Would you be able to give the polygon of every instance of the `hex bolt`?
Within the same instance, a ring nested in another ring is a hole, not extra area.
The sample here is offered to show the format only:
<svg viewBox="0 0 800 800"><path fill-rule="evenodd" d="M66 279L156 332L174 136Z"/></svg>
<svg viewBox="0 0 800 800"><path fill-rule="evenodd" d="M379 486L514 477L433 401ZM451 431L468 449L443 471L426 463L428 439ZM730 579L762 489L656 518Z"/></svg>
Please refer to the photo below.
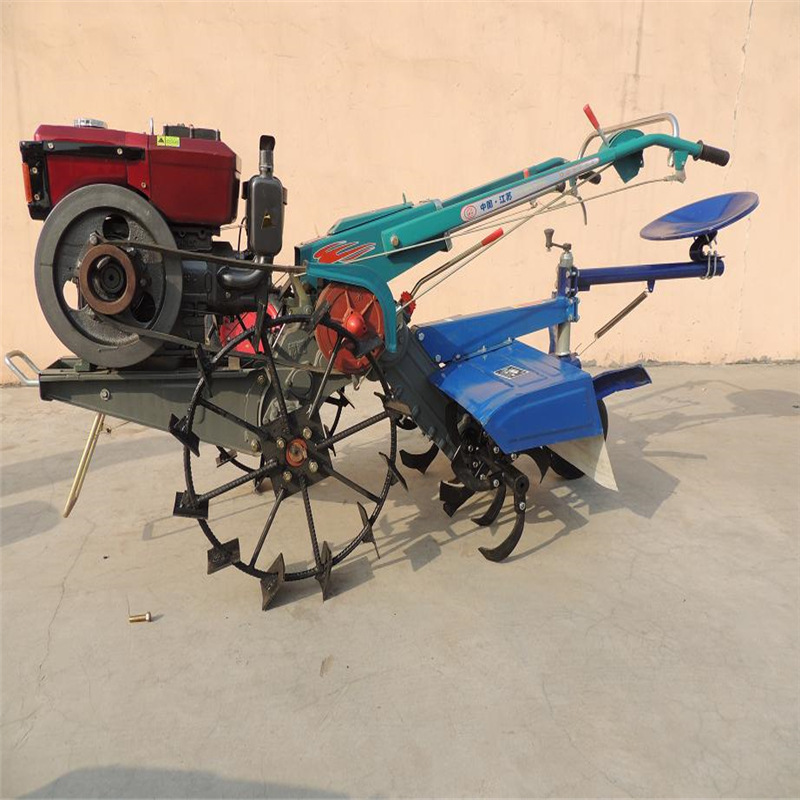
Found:
<svg viewBox="0 0 800 800"><path fill-rule="evenodd" d="M147 613L129 615L129 623L152 622L152 617L150 612L145 612Z"/></svg>
<svg viewBox="0 0 800 800"><path fill-rule="evenodd" d="M399 236L398 238L397 234L393 234L390 239L390 242L393 247L398 247L400 243Z"/></svg>
<svg viewBox="0 0 800 800"><path fill-rule="evenodd" d="M475 468L476 468L479 466L479 462L477 461L473 461L472 463L472 467Z"/></svg>
<svg viewBox="0 0 800 800"><path fill-rule="evenodd" d="M266 384L267 380L266 376L264 373L260 373L257 378L257 381L258 385L263 386Z"/></svg>
<svg viewBox="0 0 800 800"><path fill-rule="evenodd" d="M419 341L423 341L425 337L425 336L424 332L420 331L418 334L418 339Z"/></svg>
<svg viewBox="0 0 800 800"><path fill-rule="evenodd" d="M302 433L303 436L305 440L310 440L312 436L312 430L308 427L304 427Z"/></svg>
<svg viewBox="0 0 800 800"><path fill-rule="evenodd" d="M250 447L252 452L258 452L261 450L261 446L259 441L254 439L250 441Z"/></svg>
<svg viewBox="0 0 800 800"><path fill-rule="evenodd" d="M495 478L492 482L492 486L495 488L498 488L500 484L500 483L499 479Z"/></svg>
<svg viewBox="0 0 800 800"><path fill-rule="evenodd" d="M54 145L52 142L48 142L47 145L48 149L52 150L53 148L54 150Z"/></svg>
<svg viewBox="0 0 800 800"><path fill-rule="evenodd" d="M100 397L103 401L107 401L110 399L111 395L110 391L106 388L102 388L100 392Z"/></svg>
<svg viewBox="0 0 800 800"><path fill-rule="evenodd" d="M92 232L89 237L89 242L93 245L97 245L99 242L99 237L97 233L96 232Z"/></svg>
<svg viewBox="0 0 800 800"><path fill-rule="evenodd" d="M285 440L282 438L278 438L275 443L277 448L281 450L285 448L286 444Z"/></svg>
<svg viewBox="0 0 800 800"><path fill-rule="evenodd" d="M41 199L41 195L39 193L35 193L34 196L34 200L38 201Z"/></svg>
<svg viewBox="0 0 800 800"><path fill-rule="evenodd" d="M291 482L292 478L292 475L290 471L287 470L283 472L282 477L284 482L287 483Z"/></svg>
<svg viewBox="0 0 800 800"><path fill-rule="evenodd" d="M482 481L486 480L487 476L487 474L485 473L483 473L479 476L481 481Z"/></svg>
<svg viewBox="0 0 800 800"><path fill-rule="evenodd" d="M144 181L142 181L141 184L141 188L143 189L147 188L147 183Z"/></svg>
<svg viewBox="0 0 800 800"><path fill-rule="evenodd" d="M499 446L495 445L492 449L492 452L495 454L499 454L500 450Z"/></svg>
<svg viewBox="0 0 800 800"><path fill-rule="evenodd" d="M319 468L317 462L316 462L312 460L308 464L308 468L311 473L315 473L317 472Z"/></svg>
<svg viewBox="0 0 800 800"><path fill-rule="evenodd" d="M121 147L119 148L117 148L116 153L121 156L123 153L123 151Z"/></svg>
<svg viewBox="0 0 800 800"><path fill-rule="evenodd" d="M34 166L30 169L31 174L36 175L38 174L38 167Z"/></svg>
<svg viewBox="0 0 800 800"><path fill-rule="evenodd" d="M524 511L526 508L526 503L523 501L519 503L518 507L520 511Z"/></svg>

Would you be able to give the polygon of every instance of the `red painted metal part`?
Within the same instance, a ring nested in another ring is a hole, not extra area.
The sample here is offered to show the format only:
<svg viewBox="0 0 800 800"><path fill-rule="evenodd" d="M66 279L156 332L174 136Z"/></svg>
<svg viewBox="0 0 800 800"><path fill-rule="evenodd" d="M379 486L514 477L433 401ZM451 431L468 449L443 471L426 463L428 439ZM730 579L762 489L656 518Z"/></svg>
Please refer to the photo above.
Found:
<svg viewBox="0 0 800 800"><path fill-rule="evenodd" d="M98 183L108 183L128 187L148 198L168 220L175 223L219 226L235 220L238 205L239 159L233 151L221 141L181 138L179 147L158 146L158 137L125 131L65 126L41 125L36 130L34 140L46 142L68 142L142 148L145 158L132 160L56 153L46 154L48 184L53 206L67 194L83 186Z"/></svg>
<svg viewBox="0 0 800 800"><path fill-rule="evenodd" d="M247 312L239 316L244 324L244 328L237 317L226 317L220 325L219 332L220 341L223 346L230 340L248 328L253 327L256 321L256 312ZM250 341L246 340L240 343L234 350L234 352L251 354L255 352ZM275 318L278 314L276 307L270 303L267 307L267 313L271 318ZM259 345L259 352L263 352L263 345Z"/></svg>
<svg viewBox="0 0 800 800"><path fill-rule="evenodd" d="M376 335L382 339L384 335L383 315L375 295L363 288L332 283L326 286L319 295L318 303L326 302L330 303L329 317L343 326L358 339ZM347 375L361 375L369 369L369 362L366 356L356 357L352 351L352 342L346 341L340 350L334 362L334 368ZM338 333L322 324L315 329L317 344L325 358L329 358L336 344ZM371 352L376 356L383 350L382 345Z"/></svg>

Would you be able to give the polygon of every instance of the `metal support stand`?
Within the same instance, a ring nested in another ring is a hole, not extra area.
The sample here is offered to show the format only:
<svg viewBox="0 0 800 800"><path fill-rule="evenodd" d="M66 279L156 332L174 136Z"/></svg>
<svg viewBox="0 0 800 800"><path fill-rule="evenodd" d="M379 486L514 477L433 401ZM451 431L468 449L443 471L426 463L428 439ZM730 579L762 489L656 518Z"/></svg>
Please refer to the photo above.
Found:
<svg viewBox="0 0 800 800"><path fill-rule="evenodd" d="M76 471L72 486L69 493L62 515L65 518L69 516L79 497L95 448L100 433L102 429L105 418L103 413L99 412L95 415L89 435Z"/></svg>

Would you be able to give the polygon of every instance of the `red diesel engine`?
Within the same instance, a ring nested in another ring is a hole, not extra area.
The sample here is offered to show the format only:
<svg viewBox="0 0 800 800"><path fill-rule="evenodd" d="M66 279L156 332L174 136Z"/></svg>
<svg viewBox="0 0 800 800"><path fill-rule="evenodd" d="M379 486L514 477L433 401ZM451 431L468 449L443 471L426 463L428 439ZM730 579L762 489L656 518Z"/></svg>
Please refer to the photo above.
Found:
<svg viewBox="0 0 800 800"><path fill-rule="evenodd" d="M168 356L171 341L202 342L219 330L226 318L256 310L258 298L269 292L269 265L281 248L286 191L272 172L274 138L262 135L259 173L244 185L248 249L239 253L227 242L216 239L221 227L237 219L240 181L240 159L220 138L219 130L167 124L159 135L107 129L102 122L80 119L74 126L40 125L31 140L20 142L26 197L31 218L45 221L36 250L35 275L39 302L52 329L71 351L94 366L131 367L157 353Z"/></svg>

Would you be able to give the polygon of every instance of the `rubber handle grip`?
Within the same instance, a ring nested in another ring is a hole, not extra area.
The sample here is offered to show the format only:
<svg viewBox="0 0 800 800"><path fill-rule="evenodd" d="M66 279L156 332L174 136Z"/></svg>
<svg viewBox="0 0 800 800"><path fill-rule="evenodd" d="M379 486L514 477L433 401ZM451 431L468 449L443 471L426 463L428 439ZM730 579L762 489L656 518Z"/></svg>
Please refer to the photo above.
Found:
<svg viewBox="0 0 800 800"><path fill-rule="evenodd" d="M504 233L502 228L499 228L494 231L482 239L480 243L482 246L486 246L499 239Z"/></svg>
<svg viewBox="0 0 800 800"><path fill-rule="evenodd" d="M583 110L593 127L598 131L600 130L599 122L589 104L586 104L583 109Z"/></svg>
<svg viewBox="0 0 800 800"><path fill-rule="evenodd" d="M727 165L730 159L730 152L723 149L704 144L702 140L698 140L697 144L701 145L701 151L698 155L694 156L694 160L703 160L723 167Z"/></svg>

